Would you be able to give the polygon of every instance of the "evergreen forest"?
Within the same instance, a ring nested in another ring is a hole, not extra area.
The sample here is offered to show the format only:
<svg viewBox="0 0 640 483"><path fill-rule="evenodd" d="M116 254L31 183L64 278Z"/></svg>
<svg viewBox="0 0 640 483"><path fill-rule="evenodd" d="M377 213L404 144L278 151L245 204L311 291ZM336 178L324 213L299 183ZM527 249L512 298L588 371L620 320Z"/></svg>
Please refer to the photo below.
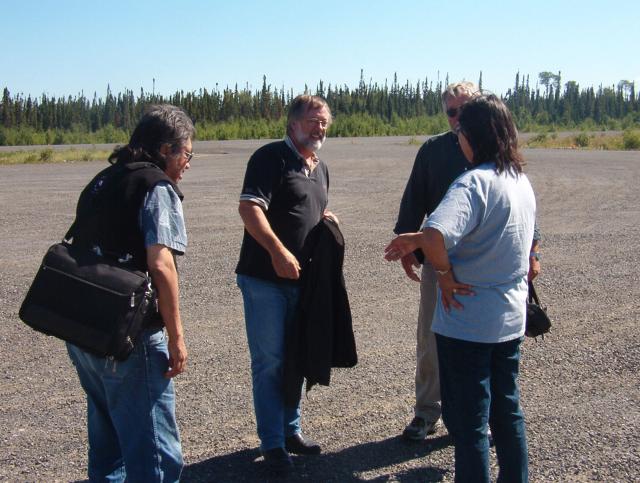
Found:
<svg viewBox="0 0 640 483"><path fill-rule="evenodd" d="M202 89L196 92L179 91L169 96L158 95L141 90L137 96L130 90L114 94L108 86L104 98L94 93L90 99L82 93L74 96L55 97L44 94L37 98L12 93L5 86L0 106L0 145L64 144L77 143L125 143L141 114L148 105L156 103L170 103L183 107L196 123L198 140L280 138L284 132L287 107L297 93L290 89L273 87L264 76L262 87L256 90L245 87ZM582 87L572 80L563 82L561 73L541 72L534 80L517 72L514 84L502 97L512 111L521 132L554 132L560 130L621 130L640 128L640 99L633 82L622 80L612 86ZM408 81L399 84L396 74L391 83L380 84L365 80L361 70L360 83L355 87L326 84L321 80L314 89L305 86L305 92L320 95L327 99L335 120L328 134L338 137L435 134L449 128L441 107L440 94L449 81L418 80L415 84ZM482 72L477 82L482 89Z"/></svg>

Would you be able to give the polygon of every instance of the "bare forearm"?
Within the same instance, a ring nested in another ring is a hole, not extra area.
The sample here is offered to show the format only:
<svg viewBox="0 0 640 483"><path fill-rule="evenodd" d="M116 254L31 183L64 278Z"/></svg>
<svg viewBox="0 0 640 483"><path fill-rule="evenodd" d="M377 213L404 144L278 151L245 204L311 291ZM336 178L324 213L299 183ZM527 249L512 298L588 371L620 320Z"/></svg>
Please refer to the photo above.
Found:
<svg viewBox="0 0 640 483"><path fill-rule="evenodd" d="M531 246L529 261L529 265L528 280L530 281L534 279L539 275L541 270L540 257L540 240L534 239Z"/></svg>
<svg viewBox="0 0 640 483"><path fill-rule="evenodd" d="M426 228L423 232L421 247L420 247L431 265L437 270L448 270L451 266L442 235L439 231L433 228Z"/></svg>
<svg viewBox="0 0 640 483"><path fill-rule="evenodd" d="M165 378L172 378L184 372L188 355L185 343L179 307L179 295L178 276L172 252L167 246L157 244L147 248L147 262L150 273L158 294L158 307L161 315L169 338L168 343L169 358L167 371L165 373Z"/></svg>
<svg viewBox="0 0 640 483"><path fill-rule="evenodd" d="M423 250L428 260L437 272L437 279L441 294L441 300L444 308L447 312L453 308L460 310L464 308L462 302L455 296L465 296L474 295L473 289L470 285L459 282L455 277L454 268L450 262L446 248L443 235L437 230L433 228L426 228L423 232L424 245Z"/></svg>
<svg viewBox="0 0 640 483"><path fill-rule="evenodd" d="M160 245L156 245L148 249L148 264L151 276L158 294L158 308L166 328L170 340L184 337L179 307L179 295L178 276L173 257L170 250L166 247Z"/></svg>
<svg viewBox="0 0 640 483"><path fill-rule="evenodd" d="M280 277L290 279L298 279L300 274L300 263L296 258L283 244L273 231L261 207L254 203L247 201L241 201L239 207L239 213L249 234L269 253L275 273Z"/></svg>
<svg viewBox="0 0 640 483"><path fill-rule="evenodd" d="M248 201L240 201L239 209L239 213L246 229L253 238L266 250L273 256L273 254L283 251L285 247L273 231L262 208L256 204Z"/></svg>
<svg viewBox="0 0 640 483"><path fill-rule="evenodd" d="M410 258L406 258L417 248L421 249L425 254L427 259L438 273L437 279L441 292L441 299L444 307L447 312L451 308L462 309L463 305L455 299L454 294L465 295L475 295L470 285L458 282L455 278L445 245L443 236L440 232L432 228L427 228L422 232L401 234L389 243L385 249L385 258L390 261L401 259L409 277L415 279L409 271Z"/></svg>

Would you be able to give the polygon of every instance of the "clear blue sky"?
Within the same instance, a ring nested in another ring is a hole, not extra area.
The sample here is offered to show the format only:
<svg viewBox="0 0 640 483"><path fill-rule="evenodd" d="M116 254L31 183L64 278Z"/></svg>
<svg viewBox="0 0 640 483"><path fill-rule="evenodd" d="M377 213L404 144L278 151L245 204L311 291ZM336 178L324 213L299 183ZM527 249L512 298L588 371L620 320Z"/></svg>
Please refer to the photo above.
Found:
<svg viewBox="0 0 640 483"><path fill-rule="evenodd" d="M516 72L529 76L534 87L539 71L562 71L562 83L572 79L583 87L616 84L622 79L635 81L640 91L640 0L620 0L616 2L541 0L535 2L446 0L336 1L145 0L136 1L58 0L2 0L0 8L0 88L8 87L12 94L51 95L105 95L107 83L115 93L131 88L137 96L141 87L151 92L154 77L157 93L169 94L180 88L185 91L237 85L260 89L263 75L272 86L292 88L297 95L307 83L313 89L321 78L327 84L357 86L362 68L366 79L382 84L396 73L400 82L444 79L477 81L482 70L484 88L503 94L513 84Z"/></svg>

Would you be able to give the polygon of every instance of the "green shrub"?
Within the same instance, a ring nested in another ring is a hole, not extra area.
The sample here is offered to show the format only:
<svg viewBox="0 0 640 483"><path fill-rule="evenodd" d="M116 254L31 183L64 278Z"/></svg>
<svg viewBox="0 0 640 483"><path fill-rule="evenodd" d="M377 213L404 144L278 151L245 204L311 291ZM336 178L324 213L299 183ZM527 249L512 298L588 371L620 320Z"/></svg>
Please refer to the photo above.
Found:
<svg viewBox="0 0 640 483"><path fill-rule="evenodd" d="M581 133L574 137L574 141L577 146L580 147L585 148L589 146L590 140L590 136L585 133Z"/></svg>
<svg viewBox="0 0 640 483"><path fill-rule="evenodd" d="M53 150L49 148L41 151L39 157L39 161L44 163L49 162L52 160L53 156Z"/></svg>
<svg viewBox="0 0 640 483"><path fill-rule="evenodd" d="M65 143L65 140L64 135L62 131L56 131L53 140L53 144L56 145L61 145Z"/></svg>
<svg viewBox="0 0 640 483"><path fill-rule="evenodd" d="M17 130L15 141L15 144L20 145L29 145L36 144L36 141L34 139L34 130L30 128L21 128Z"/></svg>
<svg viewBox="0 0 640 483"><path fill-rule="evenodd" d="M636 150L640 149L640 131L626 130L623 134L623 148L626 150Z"/></svg>

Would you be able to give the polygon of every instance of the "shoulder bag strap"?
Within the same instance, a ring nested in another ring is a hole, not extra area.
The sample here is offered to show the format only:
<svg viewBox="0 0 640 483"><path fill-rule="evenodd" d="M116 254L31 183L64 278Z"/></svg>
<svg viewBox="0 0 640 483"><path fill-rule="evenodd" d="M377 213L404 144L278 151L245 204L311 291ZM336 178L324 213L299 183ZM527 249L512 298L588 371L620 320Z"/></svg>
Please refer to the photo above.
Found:
<svg viewBox="0 0 640 483"><path fill-rule="evenodd" d="M529 303L531 303L535 302L536 305L540 305L540 302L536 292L532 281L527 282L529 286L528 295L528 299Z"/></svg>

